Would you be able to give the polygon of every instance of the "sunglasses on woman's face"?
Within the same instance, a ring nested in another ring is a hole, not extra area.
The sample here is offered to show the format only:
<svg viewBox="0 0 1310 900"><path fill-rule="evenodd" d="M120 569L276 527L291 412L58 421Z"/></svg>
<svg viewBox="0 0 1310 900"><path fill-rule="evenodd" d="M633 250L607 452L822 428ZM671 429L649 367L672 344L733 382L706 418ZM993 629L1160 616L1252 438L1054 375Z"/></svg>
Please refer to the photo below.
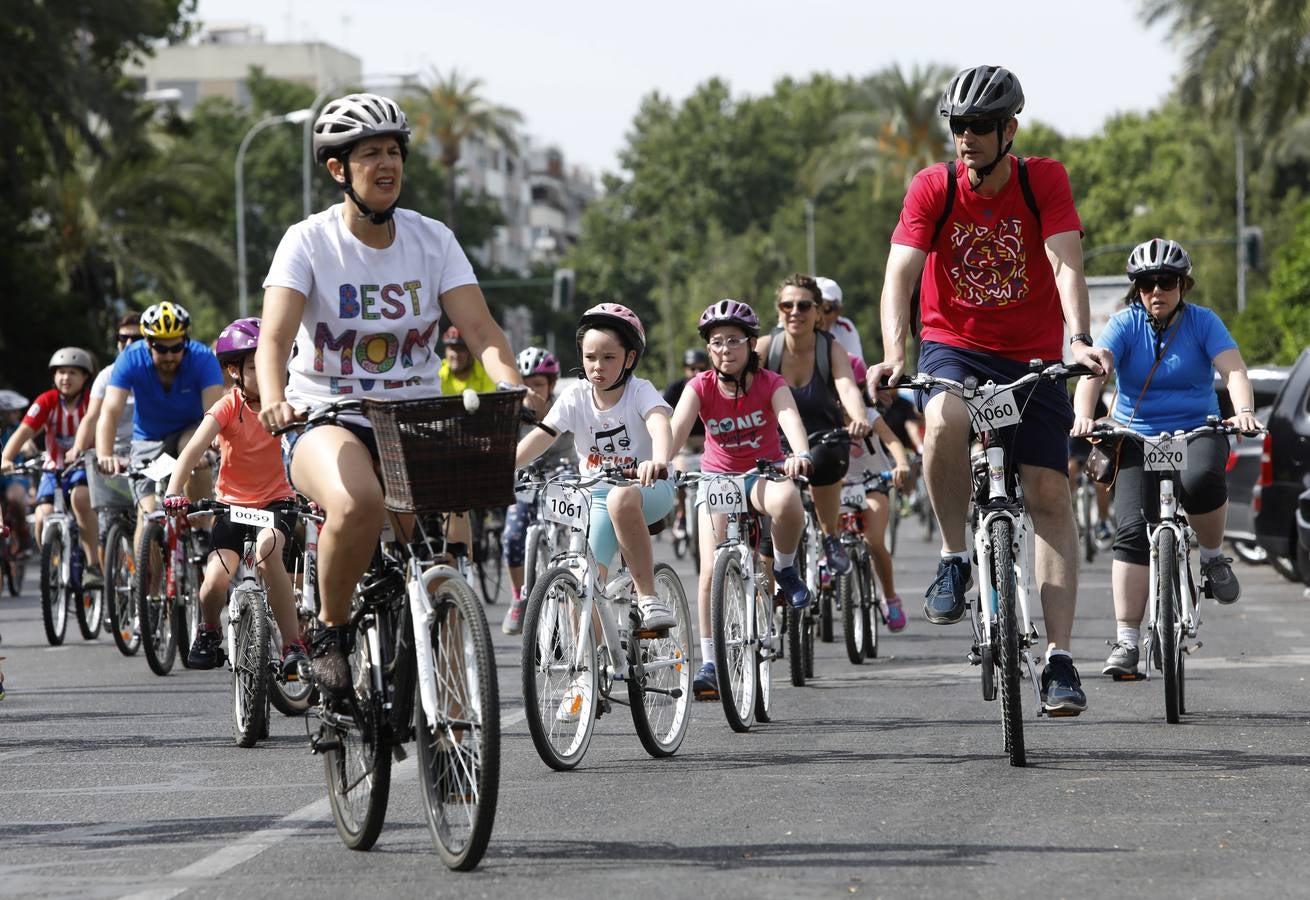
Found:
<svg viewBox="0 0 1310 900"><path fill-rule="evenodd" d="M810 312L815 306L815 302L808 300L801 301L781 301L778 303L779 309L786 313L790 313L794 310L803 313Z"/></svg>
<svg viewBox="0 0 1310 900"><path fill-rule="evenodd" d="M121 334L122 333L116 335L119 346L125 346L129 345L142 336L135 334Z"/></svg>
<svg viewBox="0 0 1310 900"><path fill-rule="evenodd" d="M1175 275L1163 275L1156 277L1145 277L1136 279L1136 285L1138 290L1143 293L1152 293L1157 286L1163 291L1171 291L1178 287L1180 279Z"/></svg>

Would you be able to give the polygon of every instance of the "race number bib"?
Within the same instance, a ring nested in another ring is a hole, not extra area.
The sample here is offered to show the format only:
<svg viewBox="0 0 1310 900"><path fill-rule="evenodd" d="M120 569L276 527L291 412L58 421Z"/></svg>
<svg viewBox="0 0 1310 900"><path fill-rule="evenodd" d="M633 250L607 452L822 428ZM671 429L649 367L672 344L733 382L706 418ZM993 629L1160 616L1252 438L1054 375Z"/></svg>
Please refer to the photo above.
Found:
<svg viewBox="0 0 1310 900"><path fill-rule="evenodd" d="M590 511L590 495L586 490L572 486L560 484L551 484L546 487L544 516L548 521L583 531L587 530Z"/></svg>
<svg viewBox="0 0 1310 900"><path fill-rule="evenodd" d="M866 495L862 484L844 484L841 492L840 499L841 505L857 509L863 509L866 505Z"/></svg>
<svg viewBox="0 0 1310 900"><path fill-rule="evenodd" d="M276 515L271 511L262 509L241 507L233 505L229 507L229 520L234 524L247 525L260 528L273 528L276 524Z"/></svg>
<svg viewBox="0 0 1310 900"><path fill-rule="evenodd" d="M1143 440L1144 467L1145 471L1168 472L1181 472L1187 468L1187 445L1185 437L1163 435L1156 438L1147 438Z"/></svg>
<svg viewBox="0 0 1310 900"><path fill-rule="evenodd" d="M732 514L746 513L745 479L741 476L720 475L703 482L701 488L705 494L707 507L711 513Z"/></svg>
<svg viewBox="0 0 1310 900"><path fill-rule="evenodd" d="M141 469L141 473L152 482L157 482L171 475L177 459L164 452L147 466Z"/></svg>
<svg viewBox="0 0 1310 900"><path fill-rule="evenodd" d="M1021 405L1013 390L1003 390L987 395L978 395L965 401L970 411L974 429L979 431L1004 428L1019 423L1021 416Z"/></svg>

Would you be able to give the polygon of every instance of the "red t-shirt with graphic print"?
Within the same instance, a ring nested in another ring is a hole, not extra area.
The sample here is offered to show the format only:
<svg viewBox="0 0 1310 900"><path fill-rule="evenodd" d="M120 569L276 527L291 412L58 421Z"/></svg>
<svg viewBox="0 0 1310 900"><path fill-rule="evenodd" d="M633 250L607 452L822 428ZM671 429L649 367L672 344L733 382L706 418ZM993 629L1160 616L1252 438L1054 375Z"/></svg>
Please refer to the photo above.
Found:
<svg viewBox="0 0 1310 900"><path fill-rule="evenodd" d="M1054 234L1082 230L1066 170L1059 161L1029 156L1026 161L1031 188L1041 217L1041 228L1025 201L1018 178L1017 159L1011 155L1011 176L996 197L984 198L970 190L967 167L957 163L957 188L953 207L934 247L929 244L946 202L946 168L940 164L918 171L908 189L892 243L914 247L928 253L921 288L921 339L989 353L1024 362L1033 358L1058 359L1063 355L1063 316L1053 273L1043 242Z"/></svg>

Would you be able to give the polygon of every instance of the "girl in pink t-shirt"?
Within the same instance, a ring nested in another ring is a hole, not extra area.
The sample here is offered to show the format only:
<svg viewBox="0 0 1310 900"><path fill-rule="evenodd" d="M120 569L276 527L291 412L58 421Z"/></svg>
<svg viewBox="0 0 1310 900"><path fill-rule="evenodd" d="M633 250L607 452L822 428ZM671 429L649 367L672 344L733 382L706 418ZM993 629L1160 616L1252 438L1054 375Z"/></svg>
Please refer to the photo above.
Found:
<svg viewBox="0 0 1310 900"><path fill-rule="evenodd" d="M216 347L217 359L236 386L207 412L175 464L163 506L170 511L187 510L186 482L207 448L217 439L223 455L216 493L221 501L243 507L268 509L276 515L276 527L261 529L255 537L258 570L267 588L269 603L282 637L282 670L285 677L297 679L308 665L308 656L301 637L290 577L282 559L295 522L294 492L286 476L279 440L259 426L260 405L254 358L262 322L257 317L234 320L220 334ZM203 621L188 656L188 667L206 669L222 665L220 614L247 535L254 526L233 523L222 516L215 521L200 595Z"/></svg>
<svg viewBox="0 0 1310 900"><path fill-rule="evenodd" d="M689 381L672 418L673 446L683 445L698 415L706 427L702 471L747 474L748 497L752 508L772 518L775 580L796 609L807 607L813 598L793 564L805 520L799 491L793 482L775 482L750 476L759 459L779 463L789 477L808 474L810 467L807 435L791 391L779 374L762 369L754 346L759 333L759 320L749 305L726 298L709 306L700 317L699 329L710 355L711 369ZM697 700L715 700L718 696L710 618L710 587L714 549L726 536L726 515L710 515L703 503L698 502L702 566L699 575L698 606L702 661L692 687ZM798 454L784 459L778 432L780 427Z"/></svg>

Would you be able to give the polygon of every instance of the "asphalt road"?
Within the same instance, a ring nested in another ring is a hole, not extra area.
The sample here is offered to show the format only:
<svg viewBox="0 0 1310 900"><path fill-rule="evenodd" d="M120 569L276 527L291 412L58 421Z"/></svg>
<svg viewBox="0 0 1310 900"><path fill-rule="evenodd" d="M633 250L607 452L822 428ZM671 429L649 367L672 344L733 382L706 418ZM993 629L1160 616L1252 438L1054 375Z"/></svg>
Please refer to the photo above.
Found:
<svg viewBox="0 0 1310 900"><path fill-rule="evenodd" d="M476 873L448 873L430 847L412 761L397 767L386 828L373 852L353 853L339 843L328 811L321 765L306 749L304 720L275 717L270 740L249 751L231 743L226 672L150 674L142 657L123 659L107 637L84 643L72 623L65 647L46 646L32 574L21 597L0 599L0 654L10 696L0 704L0 897L156 897L522 897L936 897L1305 896L1310 879L1310 696L1310 600L1268 568L1238 567L1246 595L1236 607L1203 606L1202 649L1188 660L1189 714L1181 725L1165 725L1162 681L1115 683L1097 676L1112 629L1106 559L1085 569L1074 647L1092 708L1078 719L1026 721L1029 768L1011 769L1002 755L999 706L982 702L976 670L965 663L969 626L930 627L917 600L928 581L935 548L905 536L896 562L911 619L907 632L883 638L880 658L859 668L848 664L842 644L820 645L814 685L798 689L775 679L775 722L741 736L728 731L718 704L697 704L684 747L673 760L652 760L642 751L624 711L602 718L586 761L574 773L553 773L537 758L523 720L515 641L495 631L505 737L500 802L492 844ZM488 613L498 627L504 601Z"/></svg>

